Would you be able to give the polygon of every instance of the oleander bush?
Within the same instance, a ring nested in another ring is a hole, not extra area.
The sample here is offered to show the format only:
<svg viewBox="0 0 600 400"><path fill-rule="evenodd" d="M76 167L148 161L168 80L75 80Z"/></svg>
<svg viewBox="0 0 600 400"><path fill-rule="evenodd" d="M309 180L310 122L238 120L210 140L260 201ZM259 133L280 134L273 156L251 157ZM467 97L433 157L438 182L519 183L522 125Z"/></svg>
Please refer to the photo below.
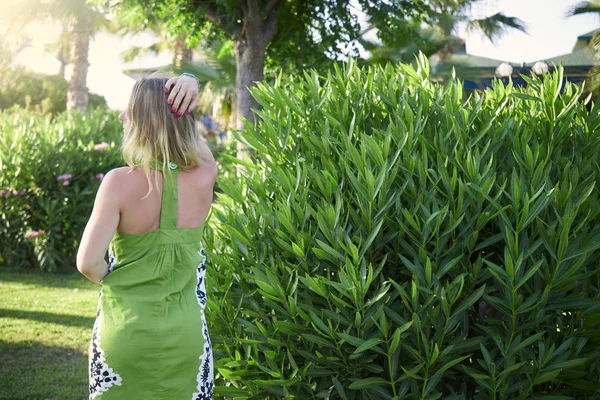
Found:
<svg viewBox="0 0 600 400"><path fill-rule="evenodd" d="M271 86L261 85L252 92L262 107L258 126L249 126L241 137L257 154L257 164L246 163L241 178L220 182L224 192L215 208L207 238L212 268L209 274L209 315L220 397L243 399L592 399L600 397L600 203L598 185L600 174L600 106L580 97L581 89L564 81L562 73L528 78L526 90L497 81L491 89L464 97L461 83L453 78L443 85L431 82L425 58L420 58L418 69L405 65L359 69L351 63L323 76L314 71Z"/></svg>
<svg viewBox="0 0 600 400"><path fill-rule="evenodd" d="M120 150L123 132L122 122L118 118L118 112L105 110L90 110L85 113L76 112L40 116L36 111L15 110L0 112L0 267L9 267L13 269L39 269L50 272L74 269L78 245L93 207L96 193L104 174L112 169L125 165ZM220 167L220 182L234 174L235 165L230 161L235 153L235 142L222 146L209 142Z"/></svg>
<svg viewBox="0 0 600 400"><path fill-rule="evenodd" d="M0 110L11 109L22 109L42 115L50 114L56 115L66 110L67 93L69 83L62 77L58 75L47 75L33 72L21 67L15 67L13 68L0 66ZM106 101L104 97L93 93L89 93L89 108L99 108L106 109Z"/></svg>
<svg viewBox="0 0 600 400"><path fill-rule="evenodd" d="M93 206L95 195L103 175L111 169L124 165L119 149L123 130L121 121L117 119L118 113L105 110L96 110L84 114L79 112L63 113L53 118L49 116L43 117L27 111L0 112L0 266L7 266L14 269L29 269L36 268L48 271L57 271L74 268L77 248Z"/></svg>

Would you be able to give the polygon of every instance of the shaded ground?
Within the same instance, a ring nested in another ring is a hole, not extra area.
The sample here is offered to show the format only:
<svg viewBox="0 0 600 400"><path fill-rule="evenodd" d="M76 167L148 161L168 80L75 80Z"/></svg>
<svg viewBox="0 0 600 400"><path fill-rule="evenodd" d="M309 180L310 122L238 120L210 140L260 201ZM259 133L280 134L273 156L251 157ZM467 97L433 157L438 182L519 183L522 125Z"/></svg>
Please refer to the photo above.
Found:
<svg viewBox="0 0 600 400"><path fill-rule="evenodd" d="M88 281L81 274L56 275L0 271L0 399L87 399L87 352L97 305L98 295L100 287Z"/></svg>

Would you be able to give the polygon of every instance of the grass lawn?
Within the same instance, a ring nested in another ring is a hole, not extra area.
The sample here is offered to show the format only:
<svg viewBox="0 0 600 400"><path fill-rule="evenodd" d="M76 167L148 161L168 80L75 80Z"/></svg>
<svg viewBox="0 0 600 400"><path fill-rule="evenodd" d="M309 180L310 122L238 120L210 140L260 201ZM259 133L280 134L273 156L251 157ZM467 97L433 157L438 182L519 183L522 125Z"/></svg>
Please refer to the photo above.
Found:
<svg viewBox="0 0 600 400"><path fill-rule="evenodd" d="M0 271L0 399L87 399L87 352L95 317L100 286L90 282L77 272L65 275Z"/></svg>

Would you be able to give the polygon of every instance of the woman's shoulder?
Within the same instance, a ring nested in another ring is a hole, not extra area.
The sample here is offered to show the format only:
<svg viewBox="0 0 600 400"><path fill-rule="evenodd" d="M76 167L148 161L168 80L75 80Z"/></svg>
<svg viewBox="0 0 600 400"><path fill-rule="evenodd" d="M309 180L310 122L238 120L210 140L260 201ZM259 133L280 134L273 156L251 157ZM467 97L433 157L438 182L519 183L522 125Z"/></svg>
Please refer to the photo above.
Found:
<svg viewBox="0 0 600 400"><path fill-rule="evenodd" d="M128 174L132 171L134 171L135 170L128 166L124 166L122 167L118 167L110 170L106 175L107 176L110 174L116 176L123 176Z"/></svg>
<svg viewBox="0 0 600 400"><path fill-rule="evenodd" d="M135 182L146 183L147 179L143 167L136 167L134 168L127 166L112 169L105 175L104 179L108 179L118 186L126 186L128 187ZM208 162L186 171L185 175L189 177L187 179L204 183L214 181L218 173L217 164ZM156 170L150 169L151 175Z"/></svg>
<svg viewBox="0 0 600 400"><path fill-rule="evenodd" d="M216 177L218 173L218 166L216 162L214 161L204 161L204 159L197 169L203 174L209 176L207 177L212 177L216 178Z"/></svg>
<svg viewBox="0 0 600 400"><path fill-rule="evenodd" d="M143 171L141 171L141 168L132 168L127 166L111 169L104 177L103 182L111 186L119 187L123 189L127 188L134 181L140 179L140 172L143 176Z"/></svg>

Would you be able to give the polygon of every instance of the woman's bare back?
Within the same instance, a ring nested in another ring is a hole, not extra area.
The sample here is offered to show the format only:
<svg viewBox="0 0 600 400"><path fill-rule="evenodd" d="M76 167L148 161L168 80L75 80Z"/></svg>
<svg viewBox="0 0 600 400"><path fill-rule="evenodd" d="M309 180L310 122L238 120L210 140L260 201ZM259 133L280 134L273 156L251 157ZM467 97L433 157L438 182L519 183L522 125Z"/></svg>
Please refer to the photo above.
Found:
<svg viewBox="0 0 600 400"><path fill-rule="evenodd" d="M154 187L151 193L145 198L149 188L147 180L142 168L131 170L128 166L115 170L119 175L122 191L118 194L120 206L120 217L117 232L127 234L140 234L150 232L158 229L160 225L161 197L163 185L162 171L151 170L150 177ZM216 167L206 165L187 172L180 171L178 175L178 209L177 228L193 228L202 226L208 215L213 198L213 190L216 177Z"/></svg>

